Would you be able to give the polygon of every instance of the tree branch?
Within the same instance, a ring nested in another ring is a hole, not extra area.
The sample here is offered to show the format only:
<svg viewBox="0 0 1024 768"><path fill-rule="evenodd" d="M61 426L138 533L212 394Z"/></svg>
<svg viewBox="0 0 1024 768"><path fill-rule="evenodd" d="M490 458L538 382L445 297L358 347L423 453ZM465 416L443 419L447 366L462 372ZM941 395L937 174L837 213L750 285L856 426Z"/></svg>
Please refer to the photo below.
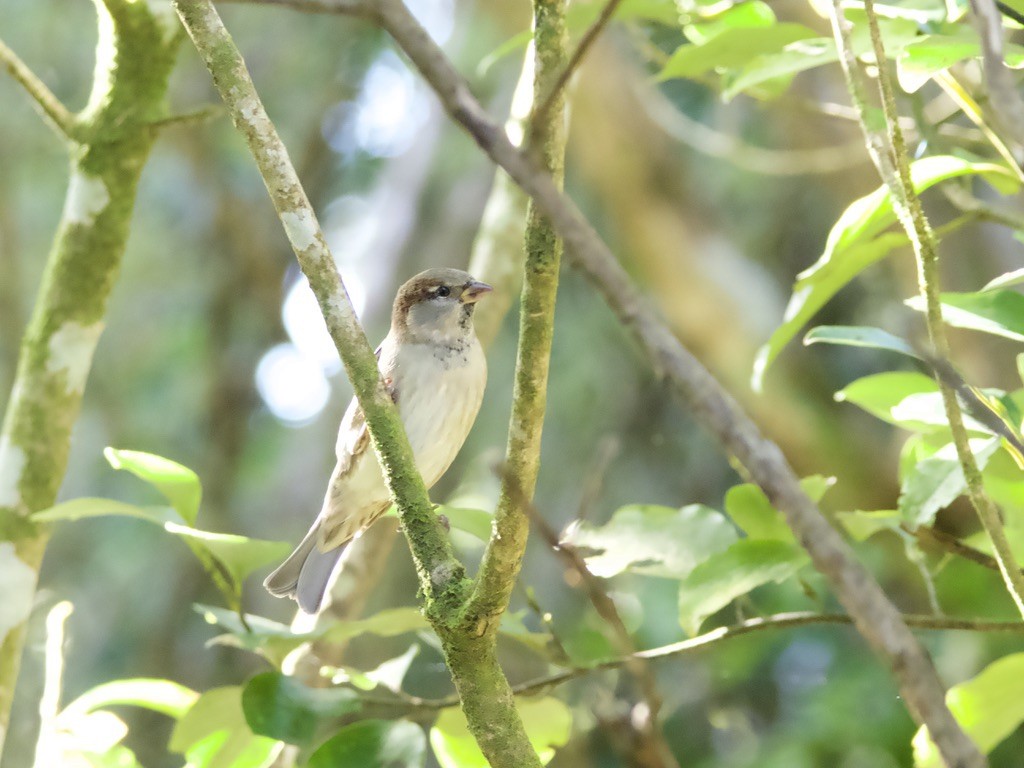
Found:
<svg viewBox="0 0 1024 768"><path fill-rule="evenodd" d="M826 614L810 612L790 612L748 619L735 624L716 628L693 638L580 667L566 669L516 684L512 689L516 696L542 695L557 686L594 673L625 667L636 660L657 661L679 657L714 648L723 643L745 635L813 625L855 625L852 617L842 613ZM931 631L964 631L1024 634L1024 621L994 621L982 619L961 619L921 615L905 614L901 617L907 625L915 629ZM361 701L392 708L438 710L458 705L458 697L427 699L416 697L391 698L366 696L360 695Z"/></svg>
<svg viewBox="0 0 1024 768"><path fill-rule="evenodd" d="M551 129L553 121L549 120L549 114L557 108L559 114L564 113L565 91L567 84L582 62L584 57L610 21L622 0L607 0L599 15L586 31L569 59L552 85L545 92L538 91L538 95L545 94L543 99L536 108L530 126L530 133L525 143L528 148L533 146L539 141L546 141L546 132Z"/></svg>
<svg viewBox="0 0 1024 768"><path fill-rule="evenodd" d="M540 762L516 710L510 688L497 660L494 637L470 634L459 619L469 584L462 565L455 557L446 534L433 511L394 403L382 383L376 359L354 312L314 214L285 149L263 107L242 58L210 0L175 0L174 7L206 64L239 132L245 137L303 271L312 288L365 415L376 450L412 553L425 601L424 613L438 635L471 732L493 768L540 768Z"/></svg>
<svg viewBox="0 0 1024 768"><path fill-rule="evenodd" d="M888 130L886 150L890 159L889 167L895 166L895 174L886 179L893 198L894 208L914 248L918 269L919 290L926 303L925 315L930 340L939 362L934 368L934 375L941 391L945 411L968 490L968 495L993 545L993 550L1007 588L1019 611L1024 617L1024 575L1016 562L1008 541L997 509L984 490L982 477L971 449L955 387L943 372L947 370L950 349L942 314L938 269L938 244L912 183L907 152L902 132L899 126L893 85L886 69L880 64L878 72L880 96ZM865 0L865 9L875 55L878 63L887 61L872 0Z"/></svg>
<svg viewBox="0 0 1024 768"><path fill-rule="evenodd" d="M0 39L0 60L13 79L21 85L49 126L64 140L76 141L77 127L75 117L53 93L17 55Z"/></svg>
<svg viewBox="0 0 1024 768"><path fill-rule="evenodd" d="M524 282L521 303L519 340L506 457L507 470L502 477L502 486L493 527L464 616L477 633L495 634L500 616L506 609L520 568L527 541L529 521L521 501L533 499L538 472L562 244L534 202L529 203L525 240ZM549 91L565 65L567 41L564 0L534 0L534 101ZM565 140L564 99L558 97L548 112L539 135L544 138L538 152L546 170L559 185L564 172ZM535 113L529 124L535 127L539 113Z"/></svg>
<svg viewBox="0 0 1024 768"><path fill-rule="evenodd" d="M366 419L390 490L396 500L425 595L427 616L436 621L445 616L445 610L460 605L465 585L463 568L454 555L445 532L437 520L421 478L413 462L412 453L396 409L383 384L372 349L358 321L314 213L286 151L257 94L241 56L210 0L176 0L174 5L197 49L205 62L238 130L246 139L304 274L315 294Z"/></svg>
<svg viewBox="0 0 1024 768"><path fill-rule="evenodd" d="M71 153L71 173L64 206L30 320L21 343L17 372L0 433L0 577L8 619L0 624L0 748L5 734L12 735L6 750L29 754L27 745L14 743L18 733L31 737L33 728L7 728L38 572L49 537L49 527L32 522L31 514L53 505L66 470L72 429L77 419L94 352L104 326L108 296L116 282L129 231L138 181L156 136L144 118L162 108L178 40L146 3L131 3L114 18L103 5L97 4L99 36L90 107L75 119L3 45L0 56L62 134L78 142Z"/></svg>

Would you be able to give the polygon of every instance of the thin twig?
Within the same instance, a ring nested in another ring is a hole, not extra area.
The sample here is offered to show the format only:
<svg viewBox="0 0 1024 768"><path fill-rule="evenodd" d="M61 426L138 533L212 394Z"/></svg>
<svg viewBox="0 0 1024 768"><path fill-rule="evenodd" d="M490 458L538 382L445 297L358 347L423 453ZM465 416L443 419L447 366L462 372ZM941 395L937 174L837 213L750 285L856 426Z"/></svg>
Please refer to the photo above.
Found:
<svg viewBox="0 0 1024 768"><path fill-rule="evenodd" d="M895 165L895 175L882 174L890 189L897 215L914 247L918 269L919 290L926 304L925 316L931 343L939 361L950 360L950 348L943 321L939 282L937 242L913 186L906 147L898 121L894 90L888 71L881 63L878 69L878 84L888 131L886 151L890 170ZM971 449L955 387L939 371L947 369L944 363L936 368L936 377L942 396L945 411L968 490L968 495L990 539L1007 588L1019 611L1024 617L1024 577L1010 547L997 509L984 490L981 474ZM876 59L880 63L886 61L884 47L872 0L865 0L865 10ZM871 134L865 118L865 134Z"/></svg>
<svg viewBox="0 0 1024 768"><path fill-rule="evenodd" d="M906 524L901 524L901 529L922 542L931 544L947 552L994 571L1000 571L998 562L993 558L985 553L961 542L957 537L934 528L925 526L914 528Z"/></svg>
<svg viewBox="0 0 1024 768"><path fill-rule="evenodd" d="M511 688L516 696L531 696L543 694L560 685L598 672L621 668L637 659L652 662L665 660L715 648L720 644L748 634L817 625L854 625L853 617L842 613L789 612L748 619L731 625L720 627L686 640L583 666L563 670L519 683ZM982 619L962 619L925 615L904 614L902 618L907 625L916 629L930 631L960 631L1024 634L1024 621L997 621ZM405 696L401 699L360 694L360 700L367 703L385 706L437 710L459 705L456 696L432 699Z"/></svg>
<svg viewBox="0 0 1024 768"><path fill-rule="evenodd" d="M155 128L160 129L171 127L199 125L227 114L222 104L209 104L184 113L175 114L155 120L150 125Z"/></svg>
<svg viewBox="0 0 1024 768"><path fill-rule="evenodd" d="M75 117L30 68L4 42L0 40L0 61L15 81L19 83L30 97L48 125L55 130L62 139L74 141L77 127Z"/></svg>
<svg viewBox="0 0 1024 768"><path fill-rule="evenodd" d="M664 739L658 721L662 701L654 677L644 659L637 655L636 648L615 604L599 579L591 573L584 560L575 547L561 541L557 533L505 469L502 473L505 483L511 485L511 491L541 537L555 553L561 557L568 567L579 576L581 585L592 605L605 623L612 631L612 640L627 670L635 681L638 694L647 710L632 720L640 737L647 743L643 753L657 756L660 765L678 768L678 764Z"/></svg>
<svg viewBox="0 0 1024 768"><path fill-rule="evenodd" d="M555 82L550 88L544 99L534 111L529 123L529 133L524 146L531 147L543 140L549 120L549 114L560 97L564 97L563 93L569 81L580 65L586 54L610 21L622 0L607 0L599 15L586 31Z"/></svg>

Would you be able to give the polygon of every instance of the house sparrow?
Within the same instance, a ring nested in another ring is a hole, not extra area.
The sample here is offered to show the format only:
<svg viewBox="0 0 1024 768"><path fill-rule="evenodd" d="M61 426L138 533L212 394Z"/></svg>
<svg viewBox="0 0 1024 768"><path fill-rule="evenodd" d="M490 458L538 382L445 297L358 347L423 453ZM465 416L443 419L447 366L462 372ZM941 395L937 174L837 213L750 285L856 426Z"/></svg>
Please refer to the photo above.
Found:
<svg viewBox="0 0 1024 768"><path fill-rule="evenodd" d="M475 303L493 288L456 269L430 269L412 278L401 287L394 302L390 332L376 351L382 376L397 405L418 468L428 489L438 481L460 451L478 412L486 383L486 360L472 323ZM390 495L371 443L363 412L354 397L342 419L336 448L337 460L321 510L304 539L286 561L263 582L271 595L294 598L302 610L311 615L319 610L329 581L345 544L376 520L391 505Z"/></svg>

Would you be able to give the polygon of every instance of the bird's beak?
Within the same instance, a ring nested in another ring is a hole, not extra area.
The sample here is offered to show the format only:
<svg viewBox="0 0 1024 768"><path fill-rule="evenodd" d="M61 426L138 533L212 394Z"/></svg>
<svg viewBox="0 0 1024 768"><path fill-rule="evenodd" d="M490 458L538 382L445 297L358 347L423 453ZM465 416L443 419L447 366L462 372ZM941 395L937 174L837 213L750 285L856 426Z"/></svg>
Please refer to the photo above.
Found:
<svg viewBox="0 0 1024 768"><path fill-rule="evenodd" d="M491 285L478 281L471 281L464 289L461 295L461 302L471 304L477 302L481 296L494 290Z"/></svg>

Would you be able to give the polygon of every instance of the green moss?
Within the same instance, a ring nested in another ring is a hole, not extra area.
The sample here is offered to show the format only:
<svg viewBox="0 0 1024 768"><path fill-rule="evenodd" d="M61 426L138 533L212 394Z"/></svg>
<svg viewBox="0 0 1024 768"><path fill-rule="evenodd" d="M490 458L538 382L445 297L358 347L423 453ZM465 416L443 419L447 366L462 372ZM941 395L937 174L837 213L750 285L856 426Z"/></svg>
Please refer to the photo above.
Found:
<svg viewBox="0 0 1024 768"><path fill-rule="evenodd" d="M96 80L88 108L78 117L70 173L102 182L107 202L94 216L61 221L49 255L37 301L21 347L15 386L18 396L10 399L2 431L25 454L25 462L18 481L20 508L0 508L0 540L13 541L20 558L36 570L40 566L49 530L31 523L25 515L53 505L66 469L72 427L78 416L82 397L80 382L69 382L66 370L52 366L50 345L54 334L69 323L90 326L103 320L110 291L115 282L128 236L138 180L156 135L150 122L166 113L165 95L178 41L150 11L146 2L115 3L115 16L98 2L101 32L97 52ZM23 641L23 626L9 632L0 649L0 734L6 724Z"/></svg>

